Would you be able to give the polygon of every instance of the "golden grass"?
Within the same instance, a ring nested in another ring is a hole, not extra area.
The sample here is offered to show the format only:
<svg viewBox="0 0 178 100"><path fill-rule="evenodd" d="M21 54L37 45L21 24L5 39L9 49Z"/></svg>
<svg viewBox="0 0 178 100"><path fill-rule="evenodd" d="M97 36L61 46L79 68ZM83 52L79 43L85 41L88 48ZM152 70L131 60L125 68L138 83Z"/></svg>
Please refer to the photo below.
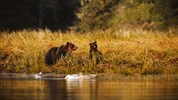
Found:
<svg viewBox="0 0 178 100"><path fill-rule="evenodd" d="M132 74L178 74L178 37L177 33L172 31L168 32L149 31L137 30L132 31L124 30L118 30L117 32L113 32L109 30L105 31L97 31L89 33L82 34L78 33L72 31L63 33L58 31L53 33L48 30L22 30L24 31L11 32L13 33L1 32L0 35L0 72L14 72L31 73L35 73L40 71L45 72L51 72L64 74L81 72L88 73L116 73L129 75ZM68 41L73 43L80 48L74 51L72 57L67 57L61 60L55 65L51 67L47 67L44 63L45 54L51 47L56 46L60 46L66 43ZM97 42L99 51L101 51L104 55L104 62L95 66L92 60L89 60L89 43L96 40Z"/></svg>

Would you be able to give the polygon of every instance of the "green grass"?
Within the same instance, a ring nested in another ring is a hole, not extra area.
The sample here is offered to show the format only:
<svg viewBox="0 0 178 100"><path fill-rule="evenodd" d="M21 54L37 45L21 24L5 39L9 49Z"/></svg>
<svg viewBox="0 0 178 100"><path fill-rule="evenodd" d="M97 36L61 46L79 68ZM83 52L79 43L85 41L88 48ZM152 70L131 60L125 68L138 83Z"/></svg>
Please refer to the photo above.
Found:
<svg viewBox="0 0 178 100"><path fill-rule="evenodd" d="M24 30L10 33L6 32L0 32L0 72L35 73L41 71L45 73L51 72L61 74L77 73L81 72L86 73L111 73L128 75L137 74L178 74L178 38L177 31L173 31L165 32L136 30L132 31L122 30L118 30L117 32L113 32L109 30L105 31L97 31L89 33L81 34L70 31L65 33L59 32L52 33L51 31L47 30L37 30L39 31L31 30ZM73 52L72 56L64 58L59 60L57 64L51 67L47 67L44 62L44 58L46 53L51 47L56 46L60 46L66 43L68 41L73 43L80 48ZM89 43L96 40L97 42L99 51L101 51L104 56L103 63L99 64L96 66L93 62L93 60L89 60Z"/></svg>

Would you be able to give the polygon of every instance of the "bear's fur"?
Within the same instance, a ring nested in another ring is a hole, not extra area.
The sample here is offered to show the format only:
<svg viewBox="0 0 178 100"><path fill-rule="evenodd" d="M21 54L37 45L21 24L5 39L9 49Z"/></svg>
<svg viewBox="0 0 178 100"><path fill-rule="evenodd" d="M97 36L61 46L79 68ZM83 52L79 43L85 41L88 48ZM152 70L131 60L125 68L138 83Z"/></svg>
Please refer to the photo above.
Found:
<svg viewBox="0 0 178 100"><path fill-rule="evenodd" d="M99 50L98 52L97 46L97 42L95 41L96 42L90 43L90 48L89 55L90 53L89 57L90 59L94 59L96 64L97 64L102 61L103 57L103 55Z"/></svg>
<svg viewBox="0 0 178 100"><path fill-rule="evenodd" d="M63 45L59 47L53 47L48 51L46 55L45 60L46 65L50 66L56 64L56 63L61 57L65 57L67 53L67 52L71 52L77 49L79 47L77 47L73 44L69 42L67 42L66 45Z"/></svg>

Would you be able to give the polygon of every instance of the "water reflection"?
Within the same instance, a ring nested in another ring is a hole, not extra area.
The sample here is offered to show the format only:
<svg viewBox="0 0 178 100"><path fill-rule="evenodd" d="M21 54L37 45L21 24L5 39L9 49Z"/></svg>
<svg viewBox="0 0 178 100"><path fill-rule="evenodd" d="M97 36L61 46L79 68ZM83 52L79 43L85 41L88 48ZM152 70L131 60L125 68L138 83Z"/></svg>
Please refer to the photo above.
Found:
<svg viewBox="0 0 178 100"><path fill-rule="evenodd" d="M162 78L164 79L121 79L113 80L101 79L89 81L67 81L63 79L59 80L54 80L44 79L40 80L30 79L22 79L0 78L0 99L3 100L57 100L144 100L176 100L178 95L178 80L176 79L169 80Z"/></svg>
<svg viewBox="0 0 178 100"><path fill-rule="evenodd" d="M88 81L90 80L86 81L87 80L83 81L69 81L65 82L67 83L67 92L68 96L67 94L69 100L97 100L98 88L97 90L98 84L99 83L95 80L96 81Z"/></svg>

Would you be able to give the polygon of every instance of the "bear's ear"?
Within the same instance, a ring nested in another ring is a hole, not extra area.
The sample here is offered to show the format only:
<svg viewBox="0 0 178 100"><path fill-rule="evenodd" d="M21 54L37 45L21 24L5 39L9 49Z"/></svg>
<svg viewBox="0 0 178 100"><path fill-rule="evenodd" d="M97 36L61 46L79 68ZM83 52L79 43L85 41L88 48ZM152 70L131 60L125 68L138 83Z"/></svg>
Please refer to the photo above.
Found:
<svg viewBox="0 0 178 100"><path fill-rule="evenodd" d="M96 41L93 43L98 43Z"/></svg>
<svg viewBox="0 0 178 100"><path fill-rule="evenodd" d="M68 42L65 44L69 45L71 43Z"/></svg>

